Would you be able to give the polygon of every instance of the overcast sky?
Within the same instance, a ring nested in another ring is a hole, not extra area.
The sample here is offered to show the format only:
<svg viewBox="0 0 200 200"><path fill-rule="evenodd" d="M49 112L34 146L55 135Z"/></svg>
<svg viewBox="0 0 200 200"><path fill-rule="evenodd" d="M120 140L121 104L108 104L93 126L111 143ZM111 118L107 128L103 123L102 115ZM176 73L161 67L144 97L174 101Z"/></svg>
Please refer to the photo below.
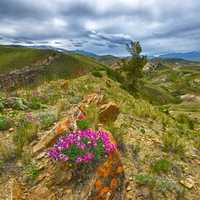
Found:
<svg viewBox="0 0 200 200"><path fill-rule="evenodd" d="M125 44L132 40L137 40L141 41L144 52L148 54L157 54L169 52L174 52L200 50L200 0L0 0L0 43L3 44L13 43L11 44L42 45L49 45L63 48L71 50L76 49L89 51L100 54L106 54L125 55L126 51Z"/></svg>

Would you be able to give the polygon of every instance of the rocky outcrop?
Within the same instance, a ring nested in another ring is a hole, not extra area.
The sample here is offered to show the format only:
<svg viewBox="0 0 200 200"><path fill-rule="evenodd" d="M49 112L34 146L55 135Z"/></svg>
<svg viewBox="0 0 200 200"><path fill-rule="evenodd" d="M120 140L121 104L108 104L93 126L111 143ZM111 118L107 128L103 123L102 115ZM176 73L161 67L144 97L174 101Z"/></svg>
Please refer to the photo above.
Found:
<svg viewBox="0 0 200 200"><path fill-rule="evenodd" d="M85 97L83 101L71 112L73 116L68 116L68 119L62 120L55 125L54 129L50 132L43 138L33 147L33 151L38 159L38 165L39 169L43 169L41 175L42 179L39 184L30 190L27 197L28 199L37 200L39 197L48 196L49 199L72 200L124 200L126 195L126 182L124 170L121 160L118 150L105 157L95 166L87 166L87 168L81 169L74 167L72 168L65 163L60 163L52 161L40 151L47 149L52 142L60 135L70 129L71 126L73 126L72 122L78 112L80 107L84 110L89 104L94 103L99 107L103 117L107 120L115 118L118 114L119 110L116 104L112 103L105 103L103 100L103 96L94 93ZM116 143L111 133L110 134L110 139L112 143ZM38 182L41 178L39 178Z"/></svg>
<svg viewBox="0 0 200 200"><path fill-rule="evenodd" d="M28 67L26 67L22 69L13 71L7 74L0 74L0 89L12 89L16 88L21 85L31 84L35 82L39 76L40 76L44 75L47 69L46 66L32 67L26 66Z"/></svg>
<svg viewBox="0 0 200 200"><path fill-rule="evenodd" d="M37 61L36 63L30 66L27 66L21 69L12 71L12 72L5 74L0 74L0 90L3 89L14 89L21 85L31 84L35 82L39 77L43 76L47 72L48 66L49 65L56 59L57 59L59 55L56 55L52 56L48 56L46 59Z"/></svg>
<svg viewBox="0 0 200 200"><path fill-rule="evenodd" d="M38 153L47 148L51 145L53 145L58 137L66 131L67 131L69 126L70 126L70 121L67 119L65 119L61 121L56 124L56 126L43 137L40 140L33 148L33 154L34 154Z"/></svg>
<svg viewBox="0 0 200 200"><path fill-rule="evenodd" d="M75 120L77 113L81 111L78 109L82 106L83 110L91 103L97 102L99 108L103 102L103 97L97 94L93 94L86 97L79 105L68 112L67 119L64 119L57 123L54 128L43 136L32 149L33 153L39 172L39 176L37 177L33 186L28 186L24 188L21 185L27 186L20 183L20 179L12 183L12 189L15 200L38 200L42 199L53 200L104 200L126 200L126 182L124 169L119 152L116 150L108 155L105 156L94 165L89 165L83 168L77 165L72 167L65 162L59 162L51 160L47 155L48 147L52 146L57 138L71 129ZM109 135L111 143L116 143L110 132ZM112 107L113 103L104 104L106 108Z"/></svg>

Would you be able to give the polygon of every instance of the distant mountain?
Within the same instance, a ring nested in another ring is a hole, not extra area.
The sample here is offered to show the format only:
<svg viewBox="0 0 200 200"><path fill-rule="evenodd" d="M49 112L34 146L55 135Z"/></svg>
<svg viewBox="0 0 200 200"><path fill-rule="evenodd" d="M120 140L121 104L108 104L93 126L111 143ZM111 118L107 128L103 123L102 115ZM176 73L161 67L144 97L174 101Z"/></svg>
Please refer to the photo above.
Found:
<svg viewBox="0 0 200 200"><path fill-rule="evenodd" d="M96 58L98 56L95 54L87 51L81 50L74 50L70 52L77 53L83 55L92 57Z"/></svg>
<svg viewBox="0 0 200 200"><path fill-rule="evenodd" d="M165 58L176 59L181 59L195 61L200 61L200 51L191 51L193 52L178 53L172 53L164 54L157 57L161 58Z"/></svg>
<svg viewBox="0 0 200 200"><path fill-rule="evenodd" d="M69 52L75 53L82 54L80 55L88 56L94 58L99 62L106 65L111 65L120 59L120 57L118 57L111 55L98 55L87 51L81 50L73 50L75 51L71 51Z"/></svg>

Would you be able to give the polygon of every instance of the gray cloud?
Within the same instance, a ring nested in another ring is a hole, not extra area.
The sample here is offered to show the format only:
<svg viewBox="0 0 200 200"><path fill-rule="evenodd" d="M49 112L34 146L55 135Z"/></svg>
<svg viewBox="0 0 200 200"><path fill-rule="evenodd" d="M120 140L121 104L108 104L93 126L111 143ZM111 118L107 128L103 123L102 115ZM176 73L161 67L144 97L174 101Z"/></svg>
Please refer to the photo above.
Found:
<svg viewBox="0 0 200 200"><path fill-rule="evenodd" d="M0 0L0 39L1 43L24 44L30 45L34 44L43 45L49 45L69 49L77 49L86 50L102 54L110 53L117 54L126 54L125 44L133 40L140 40L146 53L161 53L171 51L182 51L199 50L200 38L200 11L199 13L200 4L200 0L175 0L167 2L160 0L137 1L129 0L42 0L38 1L32 0Z"/></svg>

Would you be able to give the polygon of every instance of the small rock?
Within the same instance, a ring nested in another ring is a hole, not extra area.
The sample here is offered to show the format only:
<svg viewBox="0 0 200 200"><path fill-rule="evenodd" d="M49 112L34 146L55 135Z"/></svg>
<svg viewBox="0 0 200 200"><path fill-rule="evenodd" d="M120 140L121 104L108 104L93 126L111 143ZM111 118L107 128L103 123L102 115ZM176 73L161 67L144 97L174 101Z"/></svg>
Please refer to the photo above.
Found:
<svg viewBox="0 0 200 200"><path fill-rule="evenodd" d="M18 167L23 167L23 165L22 161L18 160L16 164Z"/></svg>
<svg viewBox="0 0 200 200"><path fill-rule="evenodd" d="M9 132L13 132L14 130L14 128L10 128L9 131Z"/></svg>
<svg viewBox="0 0 200 200"><path fill-rule="evenodd" d="M126 189L127 192L131 191L131 187L129 185Z"/></svg>
<svg viewBox="0 0 200 200"><path fill-rule="evenodd" d="M189 177L189 178L184 179L186 180L182 180L179 182L187 188L190 189L192 189L195 183L193 179Z"/></svg>
<svg viewBox="0 0 200 200"><path fill-rule="evenodd" d="M129 177L129 180L132 181L133 181L133 177Z"/></svg>

